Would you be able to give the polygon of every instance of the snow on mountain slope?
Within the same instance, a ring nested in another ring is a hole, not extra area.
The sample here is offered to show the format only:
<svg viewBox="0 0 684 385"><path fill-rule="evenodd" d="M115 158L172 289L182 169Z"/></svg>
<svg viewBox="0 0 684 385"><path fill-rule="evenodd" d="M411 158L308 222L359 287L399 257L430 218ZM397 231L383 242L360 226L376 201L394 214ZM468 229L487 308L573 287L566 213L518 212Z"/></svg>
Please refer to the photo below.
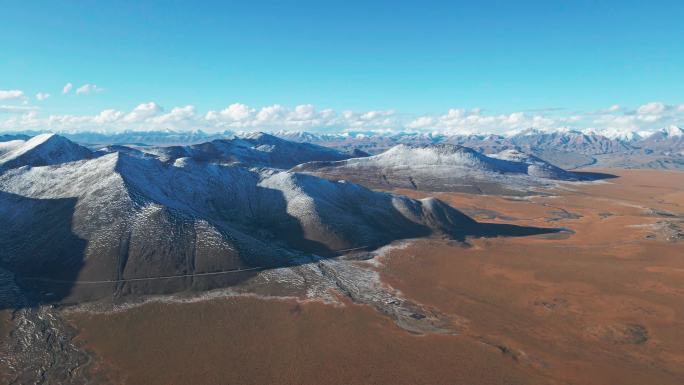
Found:
<svg viewBox="0 0 684 385"><path fill-rule="evenodd" d="M527 165L526 173L531 176L542 178L561 180L579 180L580 178L571 172L567 171L541 159L533 155L528 154L512 149L508 150L505 150L496 154L490 154L489 157L520 163Z"/></svg>
<svg viewBox="0 0 684 385"><path fill-rule="evenodd" d="M164 293L224 286L248 277L250 272L195 279L117 281L149 277L170 276L287 265L300 253L331 255L340 250L377 247L397 239L435 234L461 236L477 223L456 210L436 200L415 200L390 194L374 192L355 184L334 182L309 175L269 170L260 173L236 166L226 166L182 157L171 164L156 159L112 153L95 158L48 166L10 169L0 175L0 264L15 273L19 287L29 288L41 283L39 291L56 293L75 301L116 295ZM115 282L90 287L34 282L29 277L40 277L58 280L110 280Z"/></svg>
<svg viewBox="0 0 684 385"><path fill-rule="evenodd" d="M349 133L320 135L303 132L279 132L275 135L291 140L320 144L348 152L359 149L371 154L379 154L399 144L414 146L442 144L453 144L471 148L485 154L495 154L505 150L517 150L531 154L565 168L618 164L622 167L641 167L642 161L635 161L642 158L655 166L662 164L663 156L671 158L669 164L676 165L681 163L683 141L676 140L679 127L671 127L656 132L652 139L648 140L649 133L615 128L598 131L590 129L580 130L546 130L535 128L528 128L509 132L503 135L487 134L452 135L436 133L402 132L355 134ZM617 164L611 160L621 160ZM631 155L639 155L638 159Z"/></svg>
<svg viewBox="0 0 684 385"><path fill-rule="evenodd" d="M448 234L464 230L464 227L474 225L474 221L450 207L433 199L415 200L392 194L374 192L363 187L352 183L334 182L309 175L287 172L280 172L263 179L258 186L281 192L285 200L287 214L297 219L307 239L317 242L332 250L382 245L396 239L439 233ZM433 222L428 219L441 209L452 222Z"/></svg>
<svg viewBox="0 0 684 385"><path fill-rule="evenodd" d="M671 138L674 137L680 137L684 136L684 129L681 128L674 125L671 125L661 130L666 136Z"/></svg>
<svg viewBox="0 0 684 385"><path fill-rule="evenodd" d="M645 168L682 169L682 164L684 164L684 129L674 125L672 125L653 132L649 135L638 141L634 145L641 151L628 154L621 159L617 159L620 163L615 162L620 167Z"/></svg>
<svg viewBox="0 0 684 385"><path fill-rule="evenodd" d="M624 142L629 143L637 141L643 138L640 133L636 131L625 129L610 128L608 129L602 130L600 134L610 139L618 140Z"/></svg>
<svg viewBox="0 0 684 385"><path fill-rule="evenodd" d="M508 140L520 149L537 151L546 150L576 152L587 154L600 154L611 153L631 150L631 145L618 139L612 139L596 133L575 131L575 130L547 132L536 130L522 132L509 137Z"/></svg>
<svg viewBox="0 0 684 385"><path fill-rule="evenodd" d="M7 153L17 149L18 148L22 146L25 142L25 140L16 139L12 139L14 140L0 141L0 160Z"/></svg>
<svg viewBox="0 0 684 385"><path fill-rule="evenodd" d="M286 256L287 252L277 253L277 247L263 244L228 226L219 227L196 214L187 203L165 204L173 201L162 194L177 189L192 189L191 181L172 179L165 181L165 187L156 190L140 188L164 168L158 161L150 161L115 153L95 159L52 166L10 170L0 176L0 209L15 213L10 225L0 228L0 246L14 245L15 252L2 255L2 263L21 275L44 276L61 279L100 280L114 280L140 277L173 275L242 268L259 262L259 258L274 258ZM101 285L71 294L80 299L122 293L148 293L173 292L184 289L203 289L213 281L170 280L157 282L144 281L121 284ZM71 201L71 209L29 211L22 215L35 201L45 205ZM55 220L68 224L54 227ZM70 230L68 236L63 233L64 229ZM144 171L145 175L135 175L139 171Z"/></svg>
<svg viewBox="0 0 684 385"><path fill-rule="evenodd" d="M508 173L521 173L525 171L522 165L515 163L491 158L469 148L456 145L438 144L439 145L418 146L414 147L403 145L396 146L386 152L371 158L349 160L347 164L362 164L367 163L376 164L385 167L401 167L409 165L415 168L429 168L435 166L445 166L462 168L466 170L490 171Z"/></svg>
<svg viewBox="0 0 684 385"><path fill-rule="evenodd" d="M508 141L506 137L499 135L489 134L487 135L463 135L451 136L443 139L441 143L453 144L471 148L479 152L487 154L498 152L506 149L510 149L514 147L514 145Z"/></svg>
<svg viewBox="0 0 684 385"><path fill-rule="evenodd" d="M674 151L680 149L684 149L684 129L673 125L661 129L654 132L650 135L637 143L638 146L648 149L664 151Z"/></svg>
<svg viewBox="0 0 684 385"><path fill-rule="evenodd" d="M255 167L289 168L301 163L317 160L340 160L349 158L350 156L333 149L308 143L291 142L274 136L262 133L251 133L231 139L223 139L195 145L146 148L140 148L145 152L157 155L163 162L172 162L179 158L188 157L197 160L230 164L237 163Z"/></svg>
<svg viewBox="0 0 684 385"><path fill-rule="evenodd" d="M512 159L490 157L466 147L446 144L423 146L410 146L400 145L376 156L333 162L311 162L294 167L293 171L308 172L331 179L347 179L370 187L379 188L397 187L420 189L430 191L458 191L482 193L498 193L513 194L522 192L547 183L542 178L566 180L576 180L575 175L553 167L537 158L527 157L523 161L509 154Z"/></svg>
<svg viewBox="0 0 684 385"><path fill-rule="evenodd" d="M12 168L24 166L39 166L63 163L92 157L92 152L86 148L74 143L63 137L53 134L42 134L31 138L21 143L17 143L17 141L7 142L1 147L7 150L0 150L0 171Z"/></svg>

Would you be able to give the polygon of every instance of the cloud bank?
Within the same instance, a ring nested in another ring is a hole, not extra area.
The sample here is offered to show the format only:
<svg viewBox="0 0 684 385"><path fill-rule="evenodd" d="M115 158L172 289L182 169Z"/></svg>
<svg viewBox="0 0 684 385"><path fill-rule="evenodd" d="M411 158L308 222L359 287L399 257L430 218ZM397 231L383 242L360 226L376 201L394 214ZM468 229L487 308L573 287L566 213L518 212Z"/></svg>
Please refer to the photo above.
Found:
<svg viewBox="0 0 684 385"><path fill-rule="evenodd" d="M669 104L653 101L634 108L629 108L613 105L606 108L587 112L568 112L564 110L552 109L495 114L481 109L451 109L441 114L412 116L399 113L394 110L338 111L328 108L320 109L310 104L289 107L277 104L255 108L242 103L233 103L220 110L202 111L192 105L166 108L152 101L139 104L128 111L106 109L94 115L82 115L56 114L44 116L37 106L26 105L24 93L18 90L0 90L0 100L24 100L22 105L0 105L0 131L32 130L113 132L127 130L191 130L198 129L209 132L232 131L267 131L282 130L324 132L346 132L350 131L387 132L415 131L449 134L508 133L530 128L552 131L561 130L591 130L613 137L628 137L633 134L651 131L672 125L684 126L684 104ZM101 91L97 85L85 84L75 90L76 95ZM72 91L73 85L69 82L62 91L67 94ZM46 93L38 93L35 99L44 100L50 96Z"/></svg>

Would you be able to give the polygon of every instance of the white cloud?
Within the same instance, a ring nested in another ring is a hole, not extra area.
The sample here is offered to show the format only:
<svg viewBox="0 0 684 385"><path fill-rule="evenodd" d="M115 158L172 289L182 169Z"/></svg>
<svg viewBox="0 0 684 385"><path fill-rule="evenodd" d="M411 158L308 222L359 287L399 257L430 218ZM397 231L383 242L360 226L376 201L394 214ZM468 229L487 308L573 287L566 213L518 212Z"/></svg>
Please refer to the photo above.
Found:
<svg viewBox="0 0 684 385"><path fill-rule="evenodd" d="M263 124L272 123L281 120L285 114L286 108L278 104L270 106L264 107L257 113L256 118L256 122Z"/></svg>
<svg viewBox="0 0 684 385"><path fill-rule="evenodd" d="M154 102L149 102L140 104L124 117L124 121L133 123L134 122L142 122L149 118L156 116L163 112L163 108Z"/></svg>
<svg viewBox="0 0 684 385"><path fill-rule="evenodd" d="M508 114L487 115L480 109L449 109L446 114L436 116L428 115L419 117L409 122L405 127L411 129L430 129L445 133L454 134L465 134L507 132L530 128L563 128L567 123L568 118L564 119L555 119L540 115L529 115L524 112L515 112Z"/></svg>
<svg viewBox="0 0 684 385"><path fill-rule="evenodd" d="M412 121L407 124L407 128L414 129L419 129L429 127L434 125L436 121L434 117L430 116L422 116Z"/></svg>
<svg viewBox="0 0 684 385"><path fill-rule="evenodd" d="M393 110L388 110L386 111L369 111L364 113L359 116L359 119L365 121L370 121L383 117L392 116L396 112Z"/></svg>
<svg viewBox="0 0 684 385"><path fill-rule="evenodd" d="M70 83L65 84L62 90L62 94L66 94L69 93L72 89L73 88L73 84L69 82Z"/></svg>
<svg viewBox="0 0 684 385"><path fill-rule="evenodd" d="M43 101L47 99L51 96L49 93L40 92L36 94L35 97L38 101Z"/></svg>
<svg viewBox="0 0 684 385"><path fill-rule="evenodd" d="M25 99L25 96L22 90L0 90L0 100L20 100Z"/></svg>
<svg viewBox="0 0 684 385"><path fill-rule="evenodd" d="M150 119L151 122L157 124L167 124L174 125L180 122L186 122L192 124L192 121L195 116L195 107L191 105L189 105L182 107L175 107L169 112L165 114Z"/></svg>
<svg viewBox="0 0 684 385"><path fill-rule="evenodd" d="M84 94L88 94L92 92L99 92L103 91L103 89L94 84L84 84L76 89L76 93L77 95Z"/></svg>
<svg viewBox="0 0 684 385"><path fill-rule="evenodd" d="M369 130L374 131L391 129L395 129L404 124L400 120L396 119L394 110L372 110L370 111L356 113L352 111L344 111L342 115L343 119L337 122L337 125L345 125L347 130Z"/></svg>
<svg viewBox="0 0 684 385"><path fill-rule="evenodd" d="M310 104L288 107L277 104L256 108L240 103L233 103L222 109L199 113L193 105L175 107L167 111L154 101L137 105L129 111L107 109L95 115L56 115L41 117L34 106L1 106L0 130L43 129L72 131L77 130L116 130L200 129L211 132L227 130L240 131L263 131L293 130L327 132L371 133L406 131L419 131L429 133L462 134L519 132L531 128L542 131L573 130L604 132L612 136L628 136L630 132L647 132L671 125L684 126L684 105L669 105L659 102L651 102L633 109L618 106L582 113L563 114L555 110L538 110L525 112L489 113L485 110L456 108L450 109L441 114L429 114L418 116L399 114L393 110L349 111L321 110Z"/></svg>
<svg viewBox="0 0 684 385"><path fill-rule="evenodd" d="M113 123L119 120L125 116L123 112L112 109L108 109L101 112L93 118L93 122L98 124L102 124Z"/></svg>
<svg viewBox="0 0 684 385"><path fill-rule="evenodd" d="M242 121L247 119L255 113L255 110L244 104L240 103L235 103L230 105L226 108L218 112L214 111L209 111L206 115L206 120L211 120L233 122L237 122Z"/></svg>
<svg viewBox="0 0 684 385"><path fill-rule="evenodd" d="M666 105L660 102L651 102L640 106L637 110L638 115L656 115L661 114L667 109Z"/></svg>
<svg viewBox="0 0 684 385"><path fill-rule="evenodd" d="M295 121L306 121L314 119L316 114L315 107L310 104L305 105L299 105L295 107L294 111L290 112L289 119Z"/></svg>
<svg viewBox="0 0 684 385"><path fill-rule="evenodd" d="M258 129L300 129L323 128L334 125L337 120L337 113L331 109L325 109L318 111L315 106L308 104L295 106L294 110L277 104L256 109L240 103L235 103L220 111L209 111L205 116L205 122L218 128L229 129L251 130Z"/></svg>

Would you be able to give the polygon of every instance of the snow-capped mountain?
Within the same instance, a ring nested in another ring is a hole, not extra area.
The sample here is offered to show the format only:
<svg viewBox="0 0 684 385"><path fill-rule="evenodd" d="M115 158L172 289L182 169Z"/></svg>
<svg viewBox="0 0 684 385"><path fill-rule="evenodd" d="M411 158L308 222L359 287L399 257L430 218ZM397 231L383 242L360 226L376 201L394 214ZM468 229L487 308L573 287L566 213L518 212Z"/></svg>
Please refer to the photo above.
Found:
<svg viewBox="0 0 684 385"><path fill-rule="evenodd" d="M635 143L636 146L648 152L652 152L672 157L679 156L680 160L684 153L684 129L673 125L654 132L646 138ZM684 163L683 159L680 163Z"/></svg>
<svg viewBox="0 0 684 385"><path fill-rule="evenodd" d="M436 145L415 146L399 145L382 154L369 158L348 160L345 164L374 164L383 167L404 167L412 164L416 167L446 166L453 168L461 168L465 170L478 170L508 173L524 173L524 167L520 164L506 161L502 161L488 157L472 149L462 146L446 144L438 144Z"/></svg>
<svg viewBox="0 0 684 385"><path fill-rule="evenodd" d="M225 163L239 163L255 167L289 168L301 163L316 160L339 160L346 159L352 156L334 149L309 143L301 143L288 141L266 133L250 133L230 139L222 139L194 145L184 146L152 147L142 147L138 149L145 153L154 155L164 162L172 162L181 158L191 158L198 161L205 161Z"/></svg>
<svg viewBox="0 0 684 385"><path fill-rule="evenodd" d="M15 140L7 142L0 142L0 171L23 166L41 166L55 164L77 160L86 159L92 157L92 152L88 149L55 134L42 134L26 140Z"/></svg>
<svg viewBox="0 0 684 385"><path fill-rule="evenodd" d="M654 132L637 132L619 128L598 131L593 129L577 130L566 129L552 130L529 128L512 131L502 135L490 134L451 134L436 132L419 132L351 131L336 133L315 133L303 131L277 131L271 135L290 142L309 143L337 150L345 157L356 157L379 154L399 144L414 146L429 145L444 143L469 147L485 154L493 154L512 149L527 153L566 168L589 166L622 167L658 167L679 168L684 162L684 150L680 127L670 126ZM212 141L228 141L249 137L248 133L236 133L229 131L217 133L207 133L200 130L186 131L128 131L116 133L96 132L70 132L63 135L93 149L107 149L112 145L127 145L142 151L151 146L174 145L178 148L160 150L160 156L177 156L169 152L176 151L180 155L194 145L212 147L204 143ZM36 135L30 131L0 136L0 154L10 146L7 142L15 140L27 140L26 134ZM284 164L292 166L302 159L294 159ZM156 151L151 147L150 152Z"/></svg>
<svg viewBox="0 0 684 385"><path fill-rule="evenodd" d="M486 154L496 153L508 149L513 149L515 146L505 137L501 135L488 134L484 135L473 135L452 136L441 138L440 143L446 143L458 145L471 148Z"/></svg>
<svg viewBox="0 0 684 385"><path fill-rule="evenodd" d="M319 143L327 141L340 140L348 139L350 135L346 133L342 133L320 134L303 131L293 131L281 130L273 133L273 135L283 139L296 142L313 143Z"/></svg>
<svg viewBox="0 0 684 385"><path fill-rule="evenodd" d="M650 133L648 136L643 138L642 144L650 142L663 142L672 141L677 142L684 138L684 129L673 125L672 125Z"/></svg>
<svg viewBox="0 0 684 385"><path fill-rule="evenodd" d="M577 152L590 155L611 153L629 150L632 147L628 144L617 139L611 139L605 136L592 132L585 132L569 130L567 131L543 132L525 132L511 136L508 139L512 144L522 149L532 151L530 152L548 150L572 152Z"/></svg>
<svg viewBox="0 0 684 385"><path fill-rule="evenodd" d="M661 129L661 132L668 137L672 138L675 137L683 137L684 135L684 129L681 129L683 128L672 125L665 128Z"/></svg>
<svg viewBox="0 0 684 385"><path fill-rule="evenodd" d="M404 132L397 133L329 134L320 135L306 132L280 132L275 134L291 140L318 144L346 151L357 149L373 154L379 154L399 144L404 144L416 146L445 143L466 146L486 154L492 154L511 149L516 149L524 152L551 157L555 159L563 159L565 154L580 154L590 160L592 156L610 154L617 156L643 150L653 150L662 151L671 143L665 139L670 138L675 150L679 146L678 135L681 131L680 127L672 126L654 132L639 132L622 129L611 129L600 131L590 129L584 130L546 130L535 128L529 128L512 131L504 135L488 134L469 134L465 135L451 134ZM652 140L648 140L649 136L653 136Z"/></svg>
<svg viewBox="0 0 684 385"><path fill-rule="evenodd" d="M595 134L604 136L610 139L618 140L622 142L631 143L643 139L643 132L639 132L631 130L611 129L607 129L598 133L592 130L586 131L587 132Z"/></svg>
<svg viewBox="0 0 684 385"><path fill-rule="evenodd" d="M196 280L192 275L223 271L245 270L287 265L302 253L316 253L325 257L350 248L375 248L396 239L437 234L458 237L471 233L478 223L436 199L416 200L397 195L372 191L352 183L330 181L310 175L272 169L263 170L185 157L165 162L156 157L112 151L90 159L59 158L62 162L45 166L15 167L0 174L0 268L10 272L18 286L39 296L50 295L44 299L75 301L130 294L164 293L224 286L249 277L250 272L212 276ZM65 138L54 137L32 141L34 149L41 143L52 142L50 149L77 149ZM281 145L281 139L257 135L238 139L254 145ZM98 281L98 285L68 285L73 280ZM186 275L187 279L138 279ZM13 157L31 163L32 157Z"/></svg>
<svg viewBox="0 0 684 385"><path fill-rule="evenodd" d="M557 161L568 167L574 167L582 165L595 164L597 155L611 154L617 156L639 150L637 144L643 136L639 133L620 130L609 131L600 133L592 130L545 130L534 128L529 128L510 132L504 135L488 134L470 134L464 135L452 134L403 132L399 133L370 133L355 135L349 133L337 135L330 134L322 135L288 132L287 138L323 145L347 152L359 149L371 154L379 154L399 144L405 144L414 146L429 145L445 143L465 146L486 154L494 154L506 150L516 150L535 155L543 159Z"/></svg>
<svg viewBox="0 0 684 385"><path fill-rule="evenodd" d="M517 150L509 149L496 154L491 154L488 156L495 158L520 163L527 165L526 173L531 176L550 179L561 180L576 180L580 178L576 175L541 159L533 155L527 154Z"/></svg>
<svg viewBox="0 0 684 385"><path fill-rule="evenodd" d="M467 147L448 144L416 146L399 145L381 154L364 158L357 158L334 162L311 162L297 166L292 170L312 173L319 176L337 179L346 179L374 188L409 188L433 191L459 191L492 194L500 193L509 194L518 194L523 193L533 187L546 183L543 178L563 180L577 180L581 177L551 165L534 156L525 156L517 152L505 153L498 158L490 157Z"/></svg>

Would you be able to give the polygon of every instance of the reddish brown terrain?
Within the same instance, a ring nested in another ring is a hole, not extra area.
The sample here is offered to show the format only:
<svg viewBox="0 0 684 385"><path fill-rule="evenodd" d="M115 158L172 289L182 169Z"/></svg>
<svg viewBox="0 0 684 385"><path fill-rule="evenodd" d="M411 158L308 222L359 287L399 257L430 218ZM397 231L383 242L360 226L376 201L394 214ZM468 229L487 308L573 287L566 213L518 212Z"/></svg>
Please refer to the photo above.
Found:
<svg viewBox="0 0 684 385"><path fill-rule="evenodd" d="M605 170L620 177L605 182L564 186L546 196L510 199L501 197L450 193L430 194L412 191L399 192L418 197L434 195L482 221L541 227L563 227L575 232L514 238L509 237L468 239L467 245L432 239L415 240L404 248L389 249L375 266L382 281L412 301L447 317L452 324L450 333L410 333L371 306L355 304L340 295L341 306L310 300L236 296L189 303L154 302L115 312L68 311L63 314L78 331L77 341L95 357L91 369L94 378L129 384L263 384L268 383L307 384L684 384L684 239L684 176L681 172Z"/></svg>

